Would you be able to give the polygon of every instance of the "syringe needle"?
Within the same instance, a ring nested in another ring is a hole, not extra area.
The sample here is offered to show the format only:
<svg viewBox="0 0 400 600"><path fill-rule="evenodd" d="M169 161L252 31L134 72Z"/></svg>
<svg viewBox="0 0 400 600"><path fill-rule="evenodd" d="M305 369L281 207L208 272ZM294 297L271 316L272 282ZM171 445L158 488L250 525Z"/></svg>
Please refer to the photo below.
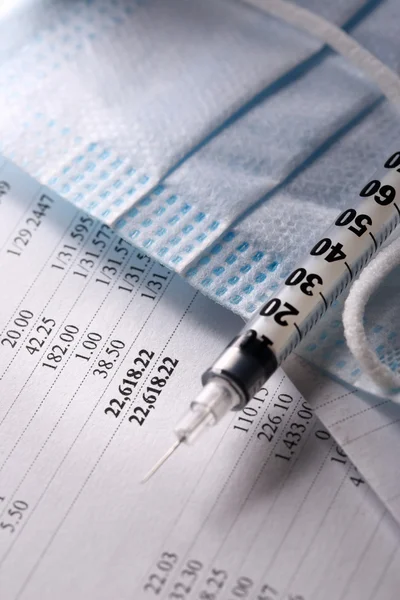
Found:
<svg viewBox="0 0 400 600"><path fill-rule="evenodd" d="M157 462L141 481L141 483L146 483L159 469L166 461L175 451L180 445L185 438L182 438L177 440L161 458Z"/></svg>

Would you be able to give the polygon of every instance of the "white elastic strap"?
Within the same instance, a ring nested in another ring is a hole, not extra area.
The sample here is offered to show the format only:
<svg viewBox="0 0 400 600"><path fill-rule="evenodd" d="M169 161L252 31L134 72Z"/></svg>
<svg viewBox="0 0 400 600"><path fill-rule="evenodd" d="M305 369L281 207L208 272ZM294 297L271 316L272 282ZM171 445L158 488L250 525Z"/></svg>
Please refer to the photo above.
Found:
<svg viewBox="0 0 400 600"><path fill-rule="evenodd" d="M400 77L346 33L341 28L312 12L286 0L242 0L248 4L252 5L296 27L303 29L311 35L320 39L348 60L374 82L390 102L399 107L400 102ZM349 348L364 370L380 388L393 391L400 389L400 378L384 364L380 360L374 350L370 348L363 324L363 318L366 304L370 296L379 286L384 277L396 266L400 263L400 238L383 251L365 268L360 277L353 285L345 305L343 316L345 335Z"/></svg>
<svg viewBox="0 0 400 600"><path fill-rule="evenodd" d="M392 269L400 264L400 237L379 253L376 257L362 272L359 278L352 286L344 307L343 318L344 330L347 343L351 351L370 378L382 389L394 392L400 390L400 376L395 373L388 367L380 361L375 351L370 347L363 323L365 307L369 299Z"/></svg>
<svg viewBox="0 0 400 600"><path fill-rule="evenodd" d="M400 79L395 72L388 67L336 25L314 13L291 2L284 0L242 0L247 4L254 6L275 16L296 27L307 31L310 35L318 38L348 60L368 76L379 88L389 101L398 106L400 102Z"/></svg>

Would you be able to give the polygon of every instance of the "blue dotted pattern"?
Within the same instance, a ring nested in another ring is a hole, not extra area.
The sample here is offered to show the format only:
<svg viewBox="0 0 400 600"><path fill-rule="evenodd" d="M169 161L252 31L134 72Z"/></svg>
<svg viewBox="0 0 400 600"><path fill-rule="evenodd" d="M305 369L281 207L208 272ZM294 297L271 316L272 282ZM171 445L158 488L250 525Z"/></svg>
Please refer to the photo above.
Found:
<svg viewBox="0 0 400 600"><path fill-rule="evenodd" d="M188 203L174 190L163 184L154 185L149 194L146 187L153 182L150 175L131 165L128 159L94 141L87 145L64 165L59 175L47 182L64 196L104 220L112 213L123 214L114 225L121 235L157 259L186 276L191 283L206 294L244 317L248 318L275 293L280 284L288 275L292 266L275 252L255 247L253 242L242 238L242 233L234 229L226 229L226 225ZM362 373L346 347L341 320L342 302L335 301L333 308L307 338L307 343L298 349L304 356L343 379L355 383ZM386 331L382 325L375 325L372 330L373 336L379 336L380 343L375 346L378 357L393 370L399 370L400 358L396 332ZM53 119L46 124L68 138L74 134L69 128L59 126ZM34 119L43 120L46 116L38 112ZM78 137L75 142L82 143Z"/></svg>
<svg viewBox="0 0 400 600"><path fill-rule="evenodd" d="M207 244L219 234L220 222L198 210L162 185L158 185L151 192L141 199L116 222L115 228L124 236L151 253L154 257L179 271L190 261L192 256L198 252L200 247Z"/></svg>
<svg viewBox="0 0 400 600"><path fill-rule="evenodd" d="M7 93L11 98L25 95L27 89L19 90L13 88L19 81L21 72L28 73L33 71L32 64L37 79L43 79L62 66L60 61L73 61L82 49L84 44L100 37L112 27L122 24L128 16L132 15L139 6L146 3L146 0L81 0L73 2L73 7L67 6L71 3L58 3L54 23L47 26L35 36L28 48L17 57L18 64L14 66L13 61L9 62L12 67L0 74L0 86L7 86Z"/></svg>
<svg viewBox="0 0 400 600"><path fill-rule="evenodd" d="M64 196L105 221L123 213L115 225L122 235L187 277L195 286L248 319L274 293L290 270L282 258L266 248L257 248L251 241L243 240L239 231L227 229L225 224L198 210L172 191L157 183L152 175L141 171L140 167L131 165L127 159L95 142L84 147L48 184ZM32 62L38 63L37 78L44 78L60 67L60 60L73 61L86 41L101 36L104 31L119 24L143 2L125 2L118 0L97 1L87 0L74 3L73 12L68 10L62 26L64 35L59 35L56 27L50 28L42 35L36 36L36 45L23 57L24 71L29 71ZM342 357L345 344L340 318L330 318L317 327L312 341L307 337L307 346L301 351L339 375L349 370L349 362ZM379 324L371 332L385 341L375 346L378 357L394 370L399 370L400 352L397 348L396 332L386 330ZM66 147L82 146L83 141L67 126L58 123L44 114L37 111L25 125L26 129L34 129L36 122L47 120L47 126L66 139ZM21 66L17 69L9 69L0 79L0 84L11 88L9 96L18 95L13 88ZM350 378L357 378L361 371L356 367L350 371ZM38 146L37 154L45 156L45 149ZM53 36L53 46L49 41L49 36ZM52 58L53 54L59 57L56 62Z"/></svg>
<svg viewBox="0 0 400 600"><path fill-rule="evenodd" d="M122 236L187 278L194 286L247 319L274 294L293 266L272 250L256 248L253 241L244 240L240 231L226 228L226 225L188 203L174 190L164 184L156 183L148 194L146 187L152 180L151 176L132 166L126 157L119 156L111 150L93 142L80 151L69 163L64 165L60 174L48 183L65 196L92 213L98 210L98 215L103 221L114 210L122 214L113 225ZM362 373L346 347L341 319L342 301L335 301L332 309L309 335L299 351L302 355L345 380L355 382ZM371 333L381 341L375 346L378 357L393 370L399 370L400 358L396 332L386 330L379 324L374 326ZM63 135L72 135L68 128L63 128ZM142 194L137 201L133 200L136 193ZM49 122L48 127L56 127L56 123Z"/></svg>
<svg viewBox="0 0 400 600"><path fill-rule="evenodd" d="M158 183L156 177L131 164L129 160L96 142L84 146L63 168L60 173L50 179L47 184L69 200L102 220L111 224L127 239L178 271L182 271L202 249L206 247L219 237L221 225L220 221L197 209L179 196L170 188ZM222 244L212 246L211 251L214 256L222 249ZM233 239L234 233L226 235L226 240Z"/></svg>
<svg viewBox="0 0 400 600"><path fill-rule="evenodd" d="M48 184L77 205L107 222L109 216L121 215L112 223L121 235L160 261L186 276L188 280L206 294L229 306L247 319L273 294L289 271L288 265L282 270L282 258L273 251L257 248L250 241L239 239L238 231L226 229L226 225L187 202L168 185L155 183L149 193L146 188L154 182L152 176L131 165L126 157L121 156L93 141L80 151Z"/></svg>
<svg viewBox="0 0 400 600"><path fill-rule="evenodd" d="M211 215L199 210L166 185L157 184L146 194L148 184L152 182L151 176L130 165L129 161L97 143L91 143L64 166L61 173L47 182L50 186L82 208L106 221L109 216L122 215L112 224L121 235L160 261L186 276L189 281L209 296L230 306L235 311L247 318L273 294L289 270L281 270L281 258L273 252L255 248L251 242L238 239L238 231L226 230L226 226Z"/></svg>
<svg viewBox="0 0 400 600"><path fill-rule="evenodd" d="M298 352L311 362L334 374L339 378L355 384L362 375L362 371L359 367L358 363L348 349L344 335L342 316L343 306L348 294L334 302L331 308L309 334L302 344L298 347ZM395 372L400 370L400 350L398 333L389 328L391 324L387 326L372 323L365 319L365 324L367 335L380 360Z"/></svg>
<svg viewBox="0 0 400 600"><path fill-rule="evenodd" d="M136 198L140 198L151 184L151 176L132 166L127 158L120 156L110 149L94 142L81 149L62 169L61 173L50 178L47 184L72 202L103 220L108 222L125 210L131 207ZM142 203L146 204L145 198Z"/></svg>
<svg viewBox="0 0 400 600"><path fill-rule="evenodd" d="M251 242L238 239L238 232L234 230L229 230L192 266L185 273L186 277L196 286L225 304L230 305L233 310L248 318L274 293L284 275L281 268L281 258L274 252L254 248Z"/></svg>

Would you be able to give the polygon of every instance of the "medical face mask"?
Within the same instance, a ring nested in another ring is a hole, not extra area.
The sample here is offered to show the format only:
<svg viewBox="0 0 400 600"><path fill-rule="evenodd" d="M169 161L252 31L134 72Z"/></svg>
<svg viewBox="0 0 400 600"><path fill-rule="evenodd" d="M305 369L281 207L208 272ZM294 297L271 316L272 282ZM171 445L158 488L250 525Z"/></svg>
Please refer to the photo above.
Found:
<svg viewBox="0 0 400 600"><path fill-rule="evenodd" d="M232 0L172 0L72 2L28 0L16 6L0 24L0 102L1 152L70 201L118 230L119 234L190 281L195 287L247 320L272 295L324 231L393 148L400 145L400 122L397 110L383 98L380 88L347 60L326 48L321 40L255 6ZM397 0L384 2L359 0L326 1L304 0L298 4L343 27L394 72L399 65L400 7ZM342 322L342 302L338 301L299 348L303 356L344 380L370 390L370 380L346 346ZM400 329L399 294L400 278L394 273L377 291L366 311L367 334L381 361L396 373L400 364L400 347L396 339Z"/></svg>

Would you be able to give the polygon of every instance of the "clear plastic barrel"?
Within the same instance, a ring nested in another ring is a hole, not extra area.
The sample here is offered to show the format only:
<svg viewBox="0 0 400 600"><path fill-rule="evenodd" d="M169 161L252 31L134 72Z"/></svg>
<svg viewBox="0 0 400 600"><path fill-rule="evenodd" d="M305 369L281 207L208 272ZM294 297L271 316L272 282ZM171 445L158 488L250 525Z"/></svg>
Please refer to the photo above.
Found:
<svg viewBox="0 0 400 600"><path fill-rule="evenodd" d="M181 420L175 428L175 432L179 440L188 443L192 443L205 429L218 423L225 414L240 404L242 398L238 391L226 380L221 377L214 377L206 383L196 400L191 403L190 410Z"/></svg>

